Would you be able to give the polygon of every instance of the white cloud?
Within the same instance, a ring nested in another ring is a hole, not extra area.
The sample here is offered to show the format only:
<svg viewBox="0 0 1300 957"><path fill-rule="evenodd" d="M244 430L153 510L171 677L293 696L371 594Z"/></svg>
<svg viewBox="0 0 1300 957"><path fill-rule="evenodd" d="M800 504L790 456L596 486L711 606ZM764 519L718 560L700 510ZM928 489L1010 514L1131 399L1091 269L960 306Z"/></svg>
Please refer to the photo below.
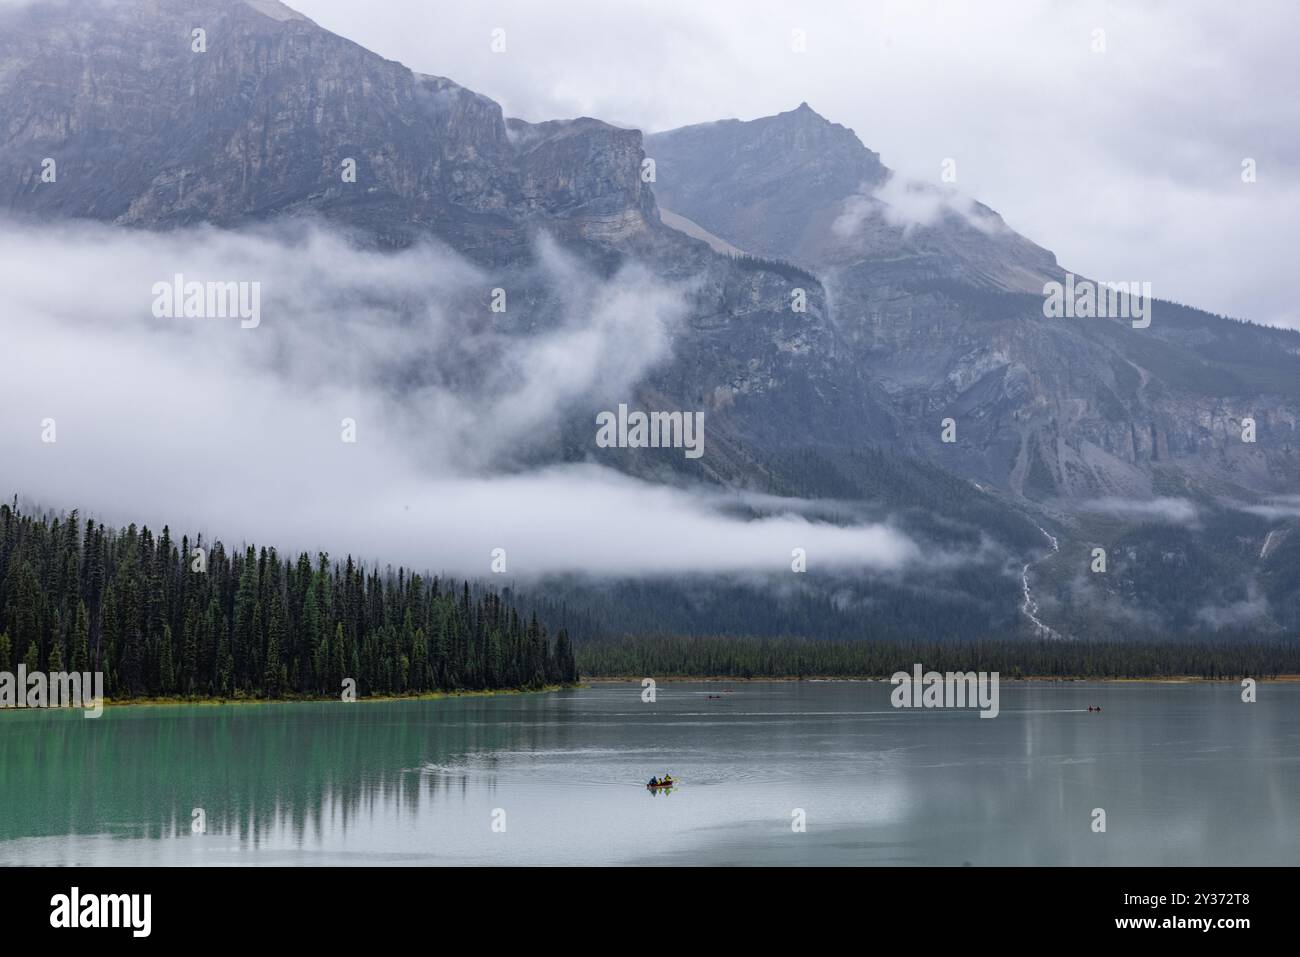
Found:
<svg viewBox="0 0 1300 957"><path fill-rule="evenodd" d="M1122 517L1148 521L1161 521L1176 524L1187 524L1196 520L1199 515L1195 506L1190 500L1179 498L1157 498L1146 500L1125 499L1116 497L1107 497L1085 501L1080 506L1081 510L1102 513Z"/></svg>
<svg viewBox="0 0 1300 957"><path fill-rule="evenodd" d="M1241 627L1251 625L1256 625L1269 614L1269 603L1257 590L1252 582L1249 587L1247 598L1224 605L1206 605L1197 610L1197 620L1215 630L1227 627Z"/></svg>
<svg viewBox="0 0 1300 957"><path fill-rule="evenodd" d="M322 228L248 235L205 229L151 235L96 226L37 228L6 224L0 231L0 280L9 304L0 318L7 374L0 382L0 488L48 507L79 507L113 522L136 521L309 551L318 549L468 575L487 575L491 548L505 547L510 577L569 571L608 576L789 570L792 547L806 548L810 568L896 569L919 558L915 544L888 526L863 522L844 528L822 521L808 503L657 486L590 464L520 470L530 452L553 453L554 429L574 404L590 396L626 392L670 352L671 334L686 308L683 289L653 281L634 266L607 280L587 275L555 248L542 244L528 281L560 305L552 325L525 331L487 313L485 293L494 280L445 251L428 245L396 254L358 251ZM177 273L196 280L260 281L263 289L261 326L244 330L234 320L156 319L151 315L152 285ZM357 443L340 441L342 418L357 420ZM54 418L57 441L43 444L41 421Z"/></svg>
<svg viewBox="0 0 1300 957"><path fill-rule="evenodd" d="M843 240L851 238L868 219L877 216L889 225L908 232L917 227L931 227L947 216L955 216L987 235L1004 229L996 218L981 210L971 198L953 189L940 187L894 174L869 193L859 193L846 200L843 211L832 224L832 231Z"/></svg>
<svg viewBox="0 0 1300 957"><path fill-rule="evenodd" d="M1237 506L1240 510L1271 520L1294 518L1300 518L1300 495L1284 495L1272 497L1264 504Z"/></svg>

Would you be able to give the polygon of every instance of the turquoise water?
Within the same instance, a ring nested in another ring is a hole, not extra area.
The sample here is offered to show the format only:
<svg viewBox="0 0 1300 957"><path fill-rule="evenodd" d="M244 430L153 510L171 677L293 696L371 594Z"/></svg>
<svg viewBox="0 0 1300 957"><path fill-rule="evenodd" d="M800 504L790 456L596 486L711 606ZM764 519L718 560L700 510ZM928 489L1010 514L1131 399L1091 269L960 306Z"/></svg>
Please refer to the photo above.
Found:
<svg viewBox="0 0 1300 957"><path fill-rule="evenodd" d="M889 705L890 685L870 682L660 684L656 703L642 703L640 684L605 684L561 693L422 701L112 708L96 721L75 712L0 711L0 864L722 864L1300 864L1300 684L1260 684L1258 703L1245 704L1232 684L1002 683L1000 716L981 720L976 711L896 710ZM643 783L668 770L682 783L670 793L652 794ZM1092 832L1095 808L1106 811L1106 833ZM193 832L194 808L202 809L204 833ZM807 829L792 829L800 809Z"/></svg>

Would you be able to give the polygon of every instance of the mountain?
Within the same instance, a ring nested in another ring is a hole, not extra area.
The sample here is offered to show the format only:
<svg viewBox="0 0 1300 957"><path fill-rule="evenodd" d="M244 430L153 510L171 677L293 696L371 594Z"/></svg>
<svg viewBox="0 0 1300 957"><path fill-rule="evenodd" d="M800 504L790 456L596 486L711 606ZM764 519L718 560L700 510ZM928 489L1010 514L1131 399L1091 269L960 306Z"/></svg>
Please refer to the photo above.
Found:
<svg viewBox="0 0 1300 957"><path fill-rule="evenodd" d="M1035 603L1077 635L1093 628L1184 630L1247 623L1256 628L1300 626L1284 565L1269 543L1295 541L1296 509L1275 505L1300 485L1300 337L1156 299L1145 329L1124 319L1046 318L1045 284L1067 280L1052 254L1011 230L996 212L933 186L905 182L849 131L802 104L792 111L750 121L726 120L655 134L645 142L660 171L655 190L660 204L719 242L813 270L825 288L844 356L887 395L882 403L897 415L903 449L997 493L1056 532L1060 549L1033 565ZM1116 558L1104 575L1090 573L1089 555L1102 545ZM939 421L955 419L958 442L942 443ZM1255 442L1242 441L1251 420Z"/></svg>
<svg viewBox="0 0 1300 957"><path fill-rule="evenodd" d="M0 132L0 202L36 215L82 216L133 227L166 228L204 221L230 227L307 211L366 231L381 243L400 245L433 233L472 258L493 262L517 253L527 242L526 224L541 219L561 236L628 239L646 231L655 217L654 200L639 178L640 134L588 119L535 125L506 121L498 104L444 78L421 75L331 33L274 0L133 0L114 4L42 3L17 9L0 38ZM40 160L59 159L57 190L40 181ZM356 184L344 182L341 165L350 158L357 166ZM193 29L204 29L205 52L194 52Z"/></svg>
<svg viewBox="0 0 1300 957"><path fill-rule="evenodd" d="M889 413L863 389L851 365L840 363L821 288L811 275L733 262L660 222L653 192L641 181L641 133L587 118L533 124L504 117L497 103L441 77L424 76L376 55L270 0L125 0L104 5L39 3L9 12L0 48L0 208L37 219L89 218L134 228L167 229L202 222L231 228L294 217L322 218L356 233L362 241L396 247L433 238L491 270L533 313L518 324L531 328L554 322L563 305L530 272L541 233L561 242L606 276L631 259L648 262L665 278L689 278L698 285L687 350L697 357L664 371L648 389L682 407L719 413L711 437L714 454L700 468L707 479L733 481L756 466L739 439L807 430L857 447L892 431ZM790 289L799 282L808 287L808 312L790 311ZM206 53L194 53L190 34L196 23L206 29ZM58 162L57 184L41 182L42 159ZM344 182L341 164L350 157L357 163L356 183Z"/></svg>
<svg viewBox="0 0 1300 957"><path fill-rule="evenodd" d="M854 502L940 550L989 546L987 564L933 583L856 583L857 598L901 620L951 600L937 631L1036 629L1027 594L1063 632L1084 632L1095 618L1134 622L1133 609L1177 577L1206 598L1206 615L1175 621L1173 593L1140 626L1156 631L1229 619L1292 627L1300 618L1278 565L1300 540L1285 509L1264 517L1270 498L1299 488L1300 334L1251 325L1158 299L1146 329L1122 319L1047 318L1043 288L1068 276L1052 253L1013 231L995 211L943 188L903 181L850 131L807 106L753 121L725 120L647 136L588 117L535 123L505 117L496 102L445 78L419 74L329 32L275 0L120 0L106 3L39 2L0 13L0 210L28 220L89 219L133 229L167 230L203 222L230 229L295 219L321 219L376 247L399 248L430 240L451 247L512 293L507 335L529 335L561 320L565 299L534 267L545 236L604 278L633 263L662 280L689 285L689 312L668 361L650 370L631 396L580 397L557 435L543 437L514 464L590 459L648 478ZM695 461L592 447L592 413L615 402L707 413L709 454ZM796 617L713 593L692 606L699 619L768 615L776 631L807 630L852 602L818 599ZM1199 518L1173 531L1151 520L1162 499L1183 501ZM1119 550L1113 574L1080 582L1093 544ZM674 598L642 588L616 607L662 608ZM57 184L42 181L45 159L57 162ZM1255 420L1256 442L1242 442L1243 419ZM956 442L941 441L942 421L955 421Z"/></svg>
<svg viewBox="0 0 1300 957"><path fill-rule="evenodd" d="M1049 319L1043 315L1044 285L1067 278L1051 253L1012 231L994 211L931 186L902 182L855 135L803 105L792 111L747 122L729 119L648 136L646 146L660 170L655 192L661 204L722 241L759 255L789 260L815 272L829 293L844 350L885 390L921 454L975 480L1069 509L1072 502L1105 495L1150 496L1169 483L1221 494L1288 491L1297 481L1296 399L1300 397L1300 334L1242 324L1166 301L1156 302L1150 327L1138 329L1123 319ZM955 417L961 438L950 450L939 443L939 420ZM1256 419L1258 442L1240 442L1242 418Z"/></svg>
<svg viewBox="0 0 1300 957"><path fill-rule="evenodd" d="M746 250L760 256L786 259L816 271L869 259L905 274L957 280L984 288L1040 293L1044 281L1063 277L1052 254L1009 230L995 212L978 203L962 204L959 195L918 183L902 184L849 129L828 121L803 102L796 110L747 122L726 119L648 136L645 149L656 161L659 176L654 188L661 204L731 243L743 236Z"/></svg>

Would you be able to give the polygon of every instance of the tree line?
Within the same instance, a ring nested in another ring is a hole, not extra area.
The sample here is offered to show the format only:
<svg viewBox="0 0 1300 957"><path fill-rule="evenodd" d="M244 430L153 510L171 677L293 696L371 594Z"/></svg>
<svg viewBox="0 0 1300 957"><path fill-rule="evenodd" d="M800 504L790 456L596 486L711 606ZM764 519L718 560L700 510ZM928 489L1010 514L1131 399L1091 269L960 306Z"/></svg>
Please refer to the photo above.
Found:
<svg viewBox="0 0 1300 957"><path fill-rule="evenodd" d="M885 677L919 662L935 671L998 671L1008 679L1021 675L1102 678L1187 676L1222 678L1300 674L1300 640L1293 636L1264 639L1248 632L1227 632L1172 641L1155 639L1052 641L980 638L912 639L874 629L870 639L656 634L649 625L633 635L605 637L622 631L562 601L564 590L542 588L529 602L545 618L577 625L581 640L571 641L569 627L552 634L535 611L524 617L512 593L400 570L369 568L352 560L331 563L328 554L281 559L274 548L227 550L222 545L132 526L116 530L73 513L61 516L23 514L15 505L0 505L0 671L102 671L109 697L337 697L348 678L360 696L451 690L529 689L576 682L579 676ZM659 595L643 595L645 618L678 623Z"/></svg>
<svg viewBox="0 0 1300 957"><path fill-rule="evenodd" d="M175 540L166 526L157 537L147 528L111 529L73 513L61 516L23 514L15 504L0 505L0 670L13 672L21 662L30 671L103 671L106 695L115 698L162 696L233 697L339 696L346 680L353 679L357 696L417 693L444 690L532 689L578 680L573 648L565 628L552 635L534 612L526 618L497 591L401 570L368 568L352 559L332 563L326 553L282 559L274 548L250 546L228 553L219 541L207 544L200 538Z"/></svg>
<svg viewBox="0 0 1300 957"><path fill-rule="evenodd" d="M1068 641L985 639L954 641L854 641L722 636L628 636L613 640L581 642L578 646L578 663L582 674L594 677L887 677L921 663L927 671L998 671L1002 677L1035 676L1076 677L1100 679L1125 678L1197 677L1209 679L1250 677L1263 678L1300 674L1300 640L1260 640L1238 635L1220 638L1173 641L1080 640Z"/></svg>

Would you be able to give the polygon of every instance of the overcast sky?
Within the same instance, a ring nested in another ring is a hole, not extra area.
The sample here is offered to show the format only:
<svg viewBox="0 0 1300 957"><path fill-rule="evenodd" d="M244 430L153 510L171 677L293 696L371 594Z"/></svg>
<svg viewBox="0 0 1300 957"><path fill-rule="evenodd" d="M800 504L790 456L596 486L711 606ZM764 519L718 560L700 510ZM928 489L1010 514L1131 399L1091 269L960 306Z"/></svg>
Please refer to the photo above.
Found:
<svg viewBox="0 0 1300 957"><path fill-rule="evenodd" d="M791 109L804 100L825 117L850 127L886 164L916 178L938 181L944 158L957 160L957 187L998 210L1012 227L1054 251L1064 267L1101 280L1151 280L1155 295L1262 322L1300 327L1291 281L1300 237L1300 136L1299 4L1288 0L1234 3L1017 0L997 3L851 0L804 3L745 0L565 0L561 2L296 0L290 4L322 25L421 72L443 75L500 101L508 114L533 121L587 115L650 131L721 118L752 118ZM1244 158L1257 161L1257 183L1241 182ZM491 33L505 29L506 51L491 53ZM793 30L806 33L806 53L792 51ZM1093 52L1095 30L1104 30L1105 52Z"/></svg>

